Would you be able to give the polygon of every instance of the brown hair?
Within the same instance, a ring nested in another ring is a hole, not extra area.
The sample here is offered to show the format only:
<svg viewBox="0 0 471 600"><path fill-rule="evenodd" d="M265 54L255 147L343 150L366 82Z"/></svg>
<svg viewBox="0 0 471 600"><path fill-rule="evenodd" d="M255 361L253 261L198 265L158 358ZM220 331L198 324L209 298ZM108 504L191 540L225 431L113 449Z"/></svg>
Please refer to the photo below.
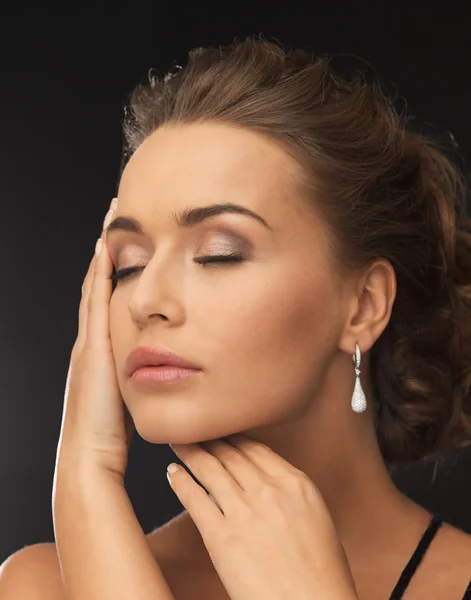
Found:
<svg viewBox="0 0 471 600"><path fill-rule="evenodd" d="M150 70L147 82L139 84L130 95L123 122L124 144L123 164L149 135L164 123L187 124L211 121L243 127L271 137L297 159L304 177L300 183L313 207L321 210L332 237L332 252L339 275L365 266L378 257L389 260L397 277L397 293L389 323L370 351L375 427L384 462L395 464L421 459L441 459L446 451L455 447L471 445L471 221L466 214L466 180L438 143L410 127L410 118L399 114L377 80L369 84L357 70L352 78L335 73L328 57L315 57L305 50L286 50L280 45L250 35L246 40L217 48L191 49L187 66L173 69L161 79Z"/></svg>

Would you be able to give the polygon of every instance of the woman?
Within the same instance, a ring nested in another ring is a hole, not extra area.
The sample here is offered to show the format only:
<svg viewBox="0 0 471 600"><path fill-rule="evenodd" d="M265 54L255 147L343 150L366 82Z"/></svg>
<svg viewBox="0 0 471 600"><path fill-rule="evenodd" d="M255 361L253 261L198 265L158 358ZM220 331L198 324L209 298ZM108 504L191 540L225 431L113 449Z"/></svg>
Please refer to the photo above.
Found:
<svg viewBox="0 0 471 600"><path fill-rule="evenodd" d="M84 284L77 339L72 352L54 483L53 509L56 543L42 563L33 551L12 563L7 580L10 590L26 584L13 574L42 565L34 585L55 574L57 598L170 598L181 599L324 598L348 599L411 598L455 599L471 597L471 536L441 520L402 494L390 479L390 465L443 456L447 449L468 444L471 437L471 235L466 217L464 180L436 144L411 130L377 86L356 78L350 81L335 74L326 60L250 37L227 48L192 50L187 66L135 88L124 122L125 160L117 197L105 219L98 256L92 259ZM145 536L133 512L123 482L133 428L148 442L171 445L181 465L168 479L185 510L168 524ZM145 351L165 345L163 355ZM181 356L172 363L166 347ZM146 367L166 363L180 367Z"/></svg>

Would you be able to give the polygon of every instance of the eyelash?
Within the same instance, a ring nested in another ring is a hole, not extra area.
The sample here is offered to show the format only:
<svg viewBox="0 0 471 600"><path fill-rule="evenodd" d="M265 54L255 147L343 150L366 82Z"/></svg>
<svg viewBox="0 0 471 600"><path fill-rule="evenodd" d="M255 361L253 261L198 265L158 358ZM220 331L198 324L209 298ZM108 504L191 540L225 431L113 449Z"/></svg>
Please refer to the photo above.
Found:
<svg viewBox="0 0 471 600"><path fill-rule="evenodd" d="M225 255L215 255L205 256L200 259L195 259L195 263L201 264L205 269L210 264L220 264L231 265L242 262L245 257L239 254L229 254ZM144 267L128 267L117 271L115 271L113 267L113 274L108 278L115 284L122 280L127 278Z"/></svg>

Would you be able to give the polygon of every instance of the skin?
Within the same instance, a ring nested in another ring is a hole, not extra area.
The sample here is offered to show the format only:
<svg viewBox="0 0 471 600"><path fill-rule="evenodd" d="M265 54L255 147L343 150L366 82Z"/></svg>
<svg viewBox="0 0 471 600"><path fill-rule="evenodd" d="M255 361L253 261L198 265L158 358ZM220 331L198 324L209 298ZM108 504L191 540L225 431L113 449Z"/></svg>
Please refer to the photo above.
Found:
<svg viewBox="0 0 471 600"><path fill-rule="evenodd" d="M162 126L145 141L128 162L120 182L116 216L131 215L143 224L145 235L121 231L109 232L109 251L116 269L134 266L146 267L117 284L110 303L110 332L120 390L138 432L148 442L159 444L189 444L243 432L266 444L313 480L328 506L351 567L360 597L367 597L366 582L373 571L381 575L381 591L393 587L431 518L430 513L404 496L392 482L380 454L372 422L368 352L388 324L396 293L396 277L390 262L379 260L347 279L339 279L327 252L327 227L299 196L295 183L300 173L298 163L278 145L257 133L225 125ZM136 388L123 371L128 353L137 346L162 344L200 365L204 371L178 385L145 390ZM243 204L267 220L274 232L246 215L229 214L212 217L191 230L178 230L169 217L174 210L223 202ZM184 512L167 539L185 540L179 552L207 565L207 553L191 519ZM362 350L361 380L369 405L365 414L355 414L350 406L355 380L353 361L356 342ZM241 264L200 266L193 259L242 249L247 258Z"/></svg>

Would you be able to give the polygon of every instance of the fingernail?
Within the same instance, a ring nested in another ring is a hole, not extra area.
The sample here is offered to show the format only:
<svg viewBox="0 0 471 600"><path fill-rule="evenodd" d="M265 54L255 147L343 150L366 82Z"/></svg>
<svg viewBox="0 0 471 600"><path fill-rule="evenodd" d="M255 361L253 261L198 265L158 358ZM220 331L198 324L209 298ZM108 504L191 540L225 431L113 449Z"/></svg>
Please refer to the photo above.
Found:
<svg viewBox="0 0 471 600"><path fill-rule="evenodd" d="M104 230L107 228L111 221L114 213L114 209L110 209L106 215L103 224L103 228Z"/></svg>
<svg viewBox="0 0 471 600"><path fill-rule="evenodd" d="M118 199L116 196L112 201L110 207L110 209L115 210L117 209Z"/></svg>
<svg viewBox="0 0 471 600"><path fill-rule="evenodd" d="M103 239L99 238L96 243L95 250L96 257L97 256L99 256L101 251L102 245L102 240Z"/></svg>

